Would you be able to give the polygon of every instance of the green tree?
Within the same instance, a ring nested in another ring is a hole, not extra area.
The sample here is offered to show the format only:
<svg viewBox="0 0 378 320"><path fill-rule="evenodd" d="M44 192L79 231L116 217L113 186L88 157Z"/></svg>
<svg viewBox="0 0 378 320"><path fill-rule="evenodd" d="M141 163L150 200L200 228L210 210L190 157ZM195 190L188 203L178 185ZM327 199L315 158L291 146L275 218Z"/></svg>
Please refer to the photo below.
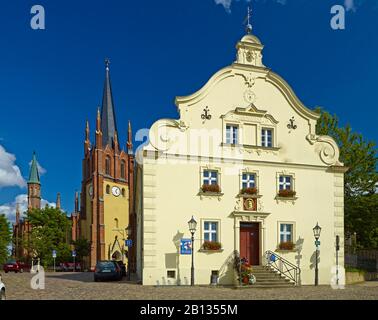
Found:
<svg viewBox="0 0 378 320"><path fill-rule="evenodd" d="M53 262L52 253L53 249L57 251L57 263L70 260L70 247L67 240L67 235L71 227L71 223L65 213L58 209L46 206L44 209L35 209L27 213L27 217L32 227L30 242L28 245L28 250L35 256L40 258L42 263L46 267L51 266Z"/></svg>
<svg viewBox="0 0 378 320"><path fill-rule="evenodd" d="M89 240L82 238L79 239L73 242L73 243L77 256L77 261L82 263L84 260L84 258L89 256L90 255L91 247L91 243Z"/></svg>
<svg viewBox="0 0 378 320"><path fill-rule="evenodd" d="M0 264L4 263L8 258L9 256L9 252L8 248L11 243L12 237L12 235L9 222L5 215L1 214L3 215L0 215Z"/></svg>
<svg viewBox="0 0 378 320"><path fill-rule="evenodd" d="M377 164L377 153L376 144L371 141L366 141L361 134L354 132L349 124L344 127L339 126L339 120L336 115L332 115L318 107L316 110L321 115L317 125L317 134L322 135L328 135L334 138L340 149L340 160L345 166L349 168L345 175L344 187L345 193L345 227L346 231L352 233L356 232L359 244L363 247L378 247L378 197L376 193L376 185L378 181Z"/></svg>

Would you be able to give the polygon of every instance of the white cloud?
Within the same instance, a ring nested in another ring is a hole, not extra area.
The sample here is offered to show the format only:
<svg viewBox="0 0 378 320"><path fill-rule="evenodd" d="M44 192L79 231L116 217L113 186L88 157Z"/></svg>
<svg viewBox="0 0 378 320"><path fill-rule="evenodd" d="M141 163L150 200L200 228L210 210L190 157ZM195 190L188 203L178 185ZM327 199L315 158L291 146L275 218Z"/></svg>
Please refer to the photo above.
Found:
<svg viewBox="0 0 378 320"><path fill-rule="evenodd" d="M28 206L28 199L27 194L21 194L16 196L14 201L13 202L0 205L0 214L5 214L5 215L11 223L15 222L17 204L19 205L19 209L21 214L21 218L23 215L27 210ZM46 204L47 204L52 207L56 207L56 203L47 201L47 200L42 199L41 202L41 206L42 208L46 206Z"/></svg>
<svg viewBox="0 0 378 320"><path fill-rule="evenodd" d="M223 6L225 8L226 12L231 13L231 7L233 2L236 2L243 1L248 3L253 1L251 0L214 0L217 5L219 4ZM272 0L270 1L276 2L282 5L285 5L287 2L287 0ZM256 2L262 0L255 0ZM266 1L268 0L263 0Z"/></svg>
<svg viewBox="0 0 378 320"><path fill-rule="evenodd" d="M228 13L229 11L230 13L231 9L232 0L215 0L215 2L218 6L218 4L224 5L223 6Z"/></svg>
<svg viewBox="0 0 378 320"><path fill-rule="evenodd" d="M15 163L16 159L15 155L7 152L4 147L0 145L0 188L14 186L25 187L26 183L24 179L21 174L19 167Z"/></svg>
<svg viewBox="0 0 378 320"><path fill-rule="evenodd" d="M344 4L346 11L351 11L355 12L356 10L356 5L354 0L344 0Z"/></svg>
<svg viewBox="0 0 378 320"><path fill-rule="evenodd" d="M41 176L47 172L47 170L41 166L39 162L37 160L37 166L39 175ZM32 161L30 161L29 164L29 168L31 167Z"/></svg>

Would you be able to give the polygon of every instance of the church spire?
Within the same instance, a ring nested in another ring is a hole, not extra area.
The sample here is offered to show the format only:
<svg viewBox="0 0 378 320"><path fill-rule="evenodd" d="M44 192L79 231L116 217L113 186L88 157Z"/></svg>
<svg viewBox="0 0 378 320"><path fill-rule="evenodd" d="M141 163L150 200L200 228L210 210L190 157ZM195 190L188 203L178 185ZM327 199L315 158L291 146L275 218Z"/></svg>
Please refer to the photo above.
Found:
<svg viewBox="0 0 378 320"><path fill-rule="evenodd" d="M128 126L128 134L127 149L129 154L132 154L133 145L132 142L132 134L131 123L129 119Z"/></svg>
<svg viewBox="0 0 378 320"><path fill-rule="evenodd" d="M59 193L57 193L56 208L60 210L61 208L61 194Z"/></svg>
<svg viewBox="0 0 378 320"><path fill-rule="evenodd" d="M35 152L33 152L33 156L31 166L29 177L28 184L40 184L40 180L37 163L36 156Z"/></svg>
<svg viewBox="0 0 378 320"><path fill-rule="evenodd" d="M28 209L39 209L41 204L41 187L37 161L35 152L34 151L30 170L29 178L27 183L28 189Z"/></svg>
<svg viewBox="0 0 378 320"><path fill-rule="evenodd" d="M115 133L117 130L113 99L111 86L110 75L110 70L109 66L110 64L110 60L106 58L105 63L105 81L104 85L102 106L101 113L101 129L102 133L103 147L105 147L108 143L112 148L116 140Z"/></svg>
<svg viewBox="0 0 378 320"><path fill-rule="evenodd" d="M20 214L19 203L17 203L16 206L16 225L19 225L20 219Z"/></svg>

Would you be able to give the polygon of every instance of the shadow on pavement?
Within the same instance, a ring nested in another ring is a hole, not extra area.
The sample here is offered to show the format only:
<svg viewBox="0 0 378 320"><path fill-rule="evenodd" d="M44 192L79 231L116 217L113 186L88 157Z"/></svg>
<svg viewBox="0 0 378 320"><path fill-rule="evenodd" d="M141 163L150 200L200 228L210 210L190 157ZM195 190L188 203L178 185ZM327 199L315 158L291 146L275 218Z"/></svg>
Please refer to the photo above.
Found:
<svg viewBox="0 0 378 320"><path fill-rule="evenodd" d="M48 273L45 275L49 278L61 279L81 282L85 282L89 283L90 282L94 282L94 274L91 272L70 272L64 273L58 272L60 273ZM129 281L128 282L126 278L124 278L120 281L108 281L106 282L119 283L123 283L136 284L136 282L134 281Z"/></svg>
<svg viewBox="0 0 378 320"><path fill-rule="evenodd" d="M68 280L74 281L85 282L94 282L93 273L87 272L68 272L66 273L47 273L46 275L48 278L52 278Z"/></svg>

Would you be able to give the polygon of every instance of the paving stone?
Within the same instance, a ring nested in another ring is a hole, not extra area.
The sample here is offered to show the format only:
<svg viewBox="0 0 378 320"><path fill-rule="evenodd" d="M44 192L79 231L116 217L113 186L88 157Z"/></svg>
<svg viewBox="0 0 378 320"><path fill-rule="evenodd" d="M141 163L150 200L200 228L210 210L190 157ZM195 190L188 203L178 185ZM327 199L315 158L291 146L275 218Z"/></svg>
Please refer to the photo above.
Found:
<svg viewBox="0 0 378 320"><path fill-rule="evenodd" d="M12 300L120 300L136 300L149 299L176 300L180 299L195 300L222 300L226 299L235 300L278 300L282 299L297 300L329 300L333 299L342 300L378 300L378 281L347 286L344 290L335 290L328 286L307 286L288 288L275 288L267 289L253 288L241 290L225 287L208 287L204 286L194 287L183 286L179 287L175 286L164 287L144 286L126 281L116 282L94 282L92 273L46 273L45 290L31 290L30 281L33 275L28 273L18 274L11 273L3 274L3 279L7 289L7 299Z"/></svg>

